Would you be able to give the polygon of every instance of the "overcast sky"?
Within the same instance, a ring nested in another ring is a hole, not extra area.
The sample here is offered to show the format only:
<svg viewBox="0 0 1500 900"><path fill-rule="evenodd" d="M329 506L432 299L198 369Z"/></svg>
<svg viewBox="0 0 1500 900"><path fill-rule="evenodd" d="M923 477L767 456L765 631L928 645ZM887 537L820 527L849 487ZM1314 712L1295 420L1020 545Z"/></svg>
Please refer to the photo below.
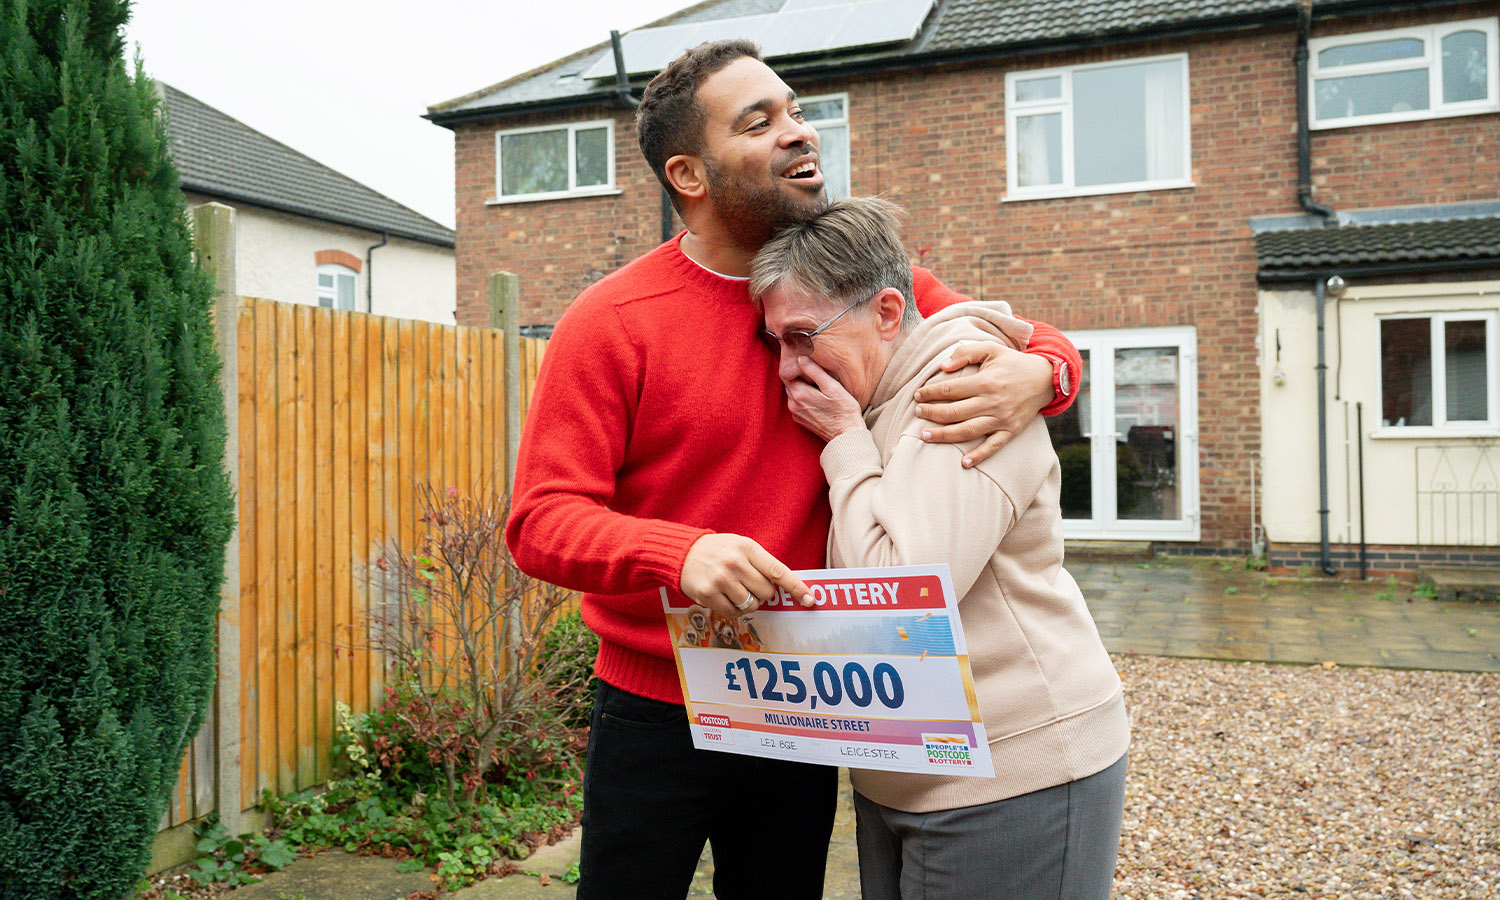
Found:
<svg viewBox="0 0 1500 900"><path fill-rule="evenodd" d="M127 36L131 55L139 47L147 73L449 227L454 224L452 132L420 118L428 106L472 92L608 39L611 28L626 31L693 4L693 0L262 0L232 3L216 0L136 0Z"/></svg>

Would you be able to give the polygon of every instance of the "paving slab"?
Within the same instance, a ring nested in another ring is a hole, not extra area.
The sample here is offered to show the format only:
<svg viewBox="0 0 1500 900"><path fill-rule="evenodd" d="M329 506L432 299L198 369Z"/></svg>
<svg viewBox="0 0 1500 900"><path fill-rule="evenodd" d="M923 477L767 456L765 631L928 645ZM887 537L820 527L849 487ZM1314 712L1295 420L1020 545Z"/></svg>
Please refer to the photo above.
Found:
<svg viewBox="0 0 1500 900"><path fill-rule="evenodd" d="M258 883L238 888L232 894L233 900L280 900L300 897L306 900L403 900L413 892L431 890L433 886L427 870L411 873L396 872L396 860L351 854L341 850L329 850L312 857L301 858L282 871L268 874Z"/></svg>
<svg viewBox="0 0 1500 900"><path fill-rule="evenodd" d="M1093 562L1069 560L1068 567L1082 588L1107 649L1112 652L1311 664L1333 661L1343 665L1374 665L1399 668L1500 672L1500 603L1421 599L1411 584L1312 577L1269 577L1228 562L1196 559L1170 559L1146 565L1114 561Z"/></svg>
<svg viewBox="0 0 1500 900"><path fill-rule="evenodd" d="M1440 599L1449 600L1493 602L1500 598L1500 568L1465 567L1428 567L1419 571L1418 579L1424 583L1432 585Z"/></svg>

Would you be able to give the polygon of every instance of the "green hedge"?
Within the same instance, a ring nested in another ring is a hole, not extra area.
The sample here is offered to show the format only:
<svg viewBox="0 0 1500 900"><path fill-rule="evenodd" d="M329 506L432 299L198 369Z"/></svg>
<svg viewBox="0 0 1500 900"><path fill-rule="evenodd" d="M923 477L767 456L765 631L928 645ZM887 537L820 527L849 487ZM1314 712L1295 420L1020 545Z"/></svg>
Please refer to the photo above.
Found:
<svg viewBox="0 0 1500 900"><path fill-rule="evenodd" d="M225 435L210 317L212 286L193 263L183 201L150 82L126 69L121 32L129 7L121 0L0 0L0 885L8 898L118 898L131 893L146 864L185 747L198 727L214 680L214 624L233 507L222 468Z"/></svg>

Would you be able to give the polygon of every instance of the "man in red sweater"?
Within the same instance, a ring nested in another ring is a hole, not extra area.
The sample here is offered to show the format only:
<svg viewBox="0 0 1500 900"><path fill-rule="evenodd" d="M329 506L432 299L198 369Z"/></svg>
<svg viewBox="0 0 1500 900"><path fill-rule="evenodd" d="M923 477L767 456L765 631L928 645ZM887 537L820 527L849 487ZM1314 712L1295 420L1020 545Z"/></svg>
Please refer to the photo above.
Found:
<svg viewBox="0 0 1500 900"><path fill-rule="evenodd" d="M819 899L836 801L836 768L693 749L659 594L665 585L724 615L739 616L781 587L801 597L807 589L791 570L823 567L830 514L819 458L821 442L792 419L777 374L778 354L759 339L760 315L748 300L747 279L751 257L776 230L826 206L815 130L805 124L795 96L746 42L726 41L691 49L651 81L636 118L639 143L687 226L685 232L586 289L557 324L539 375L520 453L506 540L520 568L536 577L583 592L583 619L601 638L595 667L601 683L593 715L585 776L580 898L683 898L706 840L714 848L714 894L723 900ZM1055 329L1039 324L1026 354L989 344L956 351L952 369L983 363L980 372L920 396L935 422L928 439L955 442L991 436L966 455L965 466L982 459L1042 412L1059 412L1071 402L1068 377L1081 371L1078 353ZM915 293L924 315L963 299L922 269L914 269Z"/></svg>

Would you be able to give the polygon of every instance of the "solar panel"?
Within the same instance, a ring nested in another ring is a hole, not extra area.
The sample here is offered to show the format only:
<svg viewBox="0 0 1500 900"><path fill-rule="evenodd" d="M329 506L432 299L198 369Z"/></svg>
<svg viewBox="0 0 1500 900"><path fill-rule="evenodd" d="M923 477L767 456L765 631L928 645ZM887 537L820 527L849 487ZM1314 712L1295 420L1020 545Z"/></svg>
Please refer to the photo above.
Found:
<svg viewBox="0 0 1500 900"><path fill-rule="evenodd" d="M745 38L759 42L761 36L778 14L763 14L632 30L621 36L621 45L628 75L659 71L685 50L703 42L731 38ZM583 74L586 79L613 78L615 74L614 54L607 53Z"/></svg>
<svg viewBox="0 0 1500 900"><path fill-rule="evenodd" d="M829 41L829 49L859 47L911 40L919 32L933 4L931 0L867 0L856 5L857 13L847 17Z"/></svg>
<svg viewBox="0 0 1500 900"><path fill-rule="evenodd" d="M685 50L704 42L732 38L745 38L759 43L766 59L908 41L915 37L933 6L935 0L789 0L779 12L633 30L620 38L627 74L642 74L659 71ZM614 78L615 72L613 53L607 53L583 74L586 79Z"/></svg>
<svg viewBox="0 0 1500 900"><path fill-rule="evenodd" d="M785 56L822 51L828 49L832 37L843 27L855 8L854 4L843 4L791 11L783 11L776 16L761 37L762 55L766 57Z"/></svg>
<svg viewBox="0 0 1500 900"><path fill-rule="evenodd" d="M850 0L788 0L779 11L784 13L797 10L831 6L852 5Z"/></svg>

